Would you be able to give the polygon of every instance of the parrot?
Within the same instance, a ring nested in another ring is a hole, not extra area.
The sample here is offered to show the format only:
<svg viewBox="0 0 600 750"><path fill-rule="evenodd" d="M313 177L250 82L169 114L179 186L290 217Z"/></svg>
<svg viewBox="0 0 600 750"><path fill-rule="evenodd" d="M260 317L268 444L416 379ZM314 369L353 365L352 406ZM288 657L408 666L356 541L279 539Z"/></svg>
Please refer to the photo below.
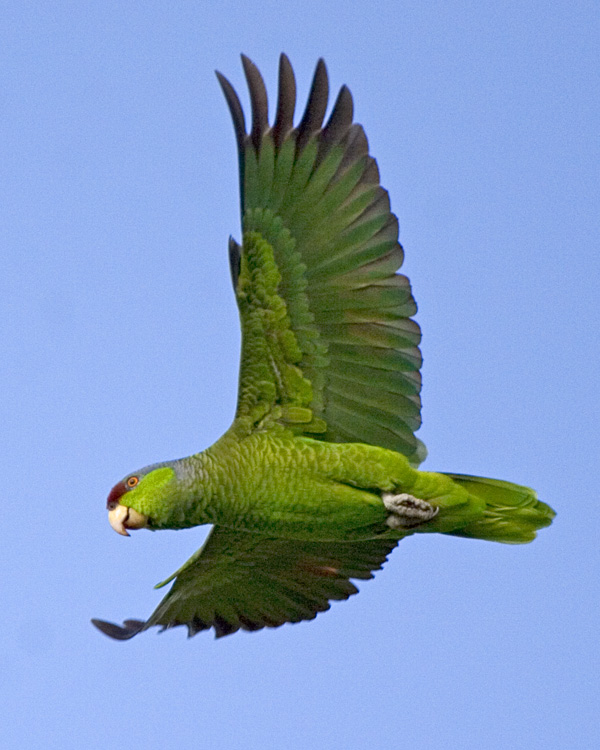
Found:
<svg viewBox="0 0 600 750"><path fill-rule="evenodd" d="M189 457L152 464L127 475L112 488L107 499L108 520L115 531L127 537L132 529L182 529L208 524L212 527L202 547L158 588L173 584L148 620L128 619L121 626L97 618L91 621L104 635L124 641L152 627L186 627L188 637L212 628L216 637L308 620L359 591L352 580L370 580L402 539L413 534L434 533L514 544L530 542L556 513L528 487L496 479L419 470L427 449L415 434L421 424L421 330L414 318L417 309L408 278L398 272L404 260L398 224L362 126L354 121L353 98L347 86L341 86L328 118L329 78L323 58L318 60L302 118L295 126L296 84L291 62L284 53L279 58L277 102L273 124L269 122L267 90L259 70L245 54L241 59L250 99L251 120L248 130L240 99L228 79L216 73L233 121L239 161L241 243L230 237L228 250L231 279L241 324L241 350L237 407L231 427L210 447Z"/></svg>

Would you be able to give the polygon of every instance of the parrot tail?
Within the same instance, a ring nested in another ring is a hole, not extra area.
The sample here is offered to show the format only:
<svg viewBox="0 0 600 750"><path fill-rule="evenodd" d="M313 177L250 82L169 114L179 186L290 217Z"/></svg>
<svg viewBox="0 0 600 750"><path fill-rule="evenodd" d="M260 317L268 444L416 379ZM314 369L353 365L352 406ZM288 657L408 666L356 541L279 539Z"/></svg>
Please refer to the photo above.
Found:
<svg viewBox="0 0 600 750"><path fill-rule="evenodd" d="M537 493L530 488L505 481L458 474L445 474L473 495L487 503L483 516L459 530L448 532L452 535L515 544L531 542L536 536L536 531L551 524L555 514L552 508L537 499Z"/></svg>

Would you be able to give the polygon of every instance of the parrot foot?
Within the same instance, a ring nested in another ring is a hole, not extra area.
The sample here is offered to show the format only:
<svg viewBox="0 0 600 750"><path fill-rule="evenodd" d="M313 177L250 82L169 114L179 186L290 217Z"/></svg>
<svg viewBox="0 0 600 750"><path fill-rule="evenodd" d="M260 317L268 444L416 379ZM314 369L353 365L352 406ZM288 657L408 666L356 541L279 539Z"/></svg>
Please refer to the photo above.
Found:
<svg viewBox="0 0 600 750"><path fill-rule="evenodd" d="M400 494L382 493L382 499L386 509L391 512L386 521L387 525L393 529L408 529L419 525L430 520L437 515L440 509L423 500L405 493Z"/></svg>

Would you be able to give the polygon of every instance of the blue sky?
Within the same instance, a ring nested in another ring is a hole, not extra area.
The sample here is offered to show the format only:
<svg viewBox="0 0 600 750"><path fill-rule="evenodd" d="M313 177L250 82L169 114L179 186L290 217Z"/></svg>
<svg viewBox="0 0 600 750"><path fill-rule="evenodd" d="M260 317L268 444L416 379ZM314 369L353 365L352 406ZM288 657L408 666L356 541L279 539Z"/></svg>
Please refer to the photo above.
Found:
<svg viewBox="0 0 600 750"><path fill-rule="evenodd" d="M0 8L0 153L1 340L2 508L0 655L0 743L3 748L193 748L302 749L589 748L599 745L598 566L599 365L598 8L595 2L293 2L21 2ZM289 53L303 100L318 56L325 56L334 88L348 83L397 215L424 334L424 424L419 434L430 448L426 468L502 477L533 486L559 513L554 525L530 545L517 547L435 536L407 539L362 593L309 623L216 640L204 633L188 641L182 631L148 633L122 645L106 639L88 623L93 616L114 620L148 616L161 597L151 586L175 570L201 544L203 529L119 537L108 526L104 501L111 486L130 469L206 448L229 426L235 403L239 333L226 259L227 236L239 234L235 143L228 113L213 72L220 69L246 97L238 54L244 51L260 66L274 101L278 54Z"/></svg>

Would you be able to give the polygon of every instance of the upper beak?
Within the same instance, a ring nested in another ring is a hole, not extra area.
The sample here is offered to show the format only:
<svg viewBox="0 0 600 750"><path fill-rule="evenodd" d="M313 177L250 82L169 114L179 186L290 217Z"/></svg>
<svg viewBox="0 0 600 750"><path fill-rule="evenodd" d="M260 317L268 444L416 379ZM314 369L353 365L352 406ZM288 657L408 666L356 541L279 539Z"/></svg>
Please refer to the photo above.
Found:
<svg viewBox="0 0 600 750"><path fill-rule="evenodd" d="M109 511L108 515L110 524L115 531L120 534L126 536L130 536L126 529L137 529L147 527L148 517L138 512L132 508L119 504Z"/></svg>

